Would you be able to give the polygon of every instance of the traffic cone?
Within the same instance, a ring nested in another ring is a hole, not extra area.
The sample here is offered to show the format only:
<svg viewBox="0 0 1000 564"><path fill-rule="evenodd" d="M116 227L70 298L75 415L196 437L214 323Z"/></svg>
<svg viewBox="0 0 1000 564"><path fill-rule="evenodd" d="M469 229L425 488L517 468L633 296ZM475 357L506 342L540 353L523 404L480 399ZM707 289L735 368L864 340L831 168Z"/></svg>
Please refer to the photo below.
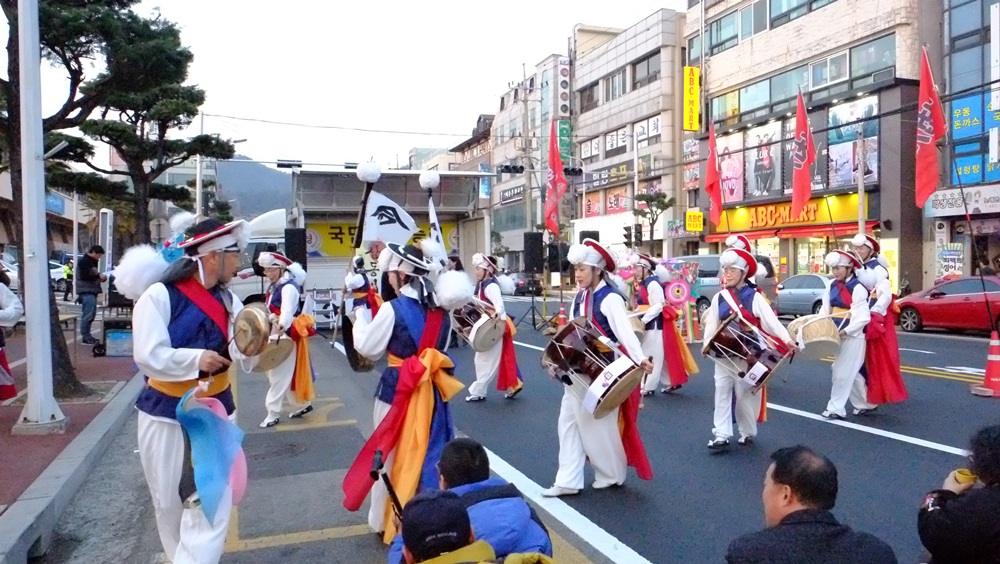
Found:
<svg viewBox="0 0 1000 564"><path fill-rule="evenodd" d="M1000 338L997 331L991 332L990 346L988 352L985 377L982 386L971 386L971 393L975 395L986 397L1000 397Z"/></svg>
<svg viewBox="0 0 1000 564"><path fill-rule="evenodd" d="M559 312L557 320L557 326L562 327L566 325L568 321L564 306L561 302Z"/></svg>

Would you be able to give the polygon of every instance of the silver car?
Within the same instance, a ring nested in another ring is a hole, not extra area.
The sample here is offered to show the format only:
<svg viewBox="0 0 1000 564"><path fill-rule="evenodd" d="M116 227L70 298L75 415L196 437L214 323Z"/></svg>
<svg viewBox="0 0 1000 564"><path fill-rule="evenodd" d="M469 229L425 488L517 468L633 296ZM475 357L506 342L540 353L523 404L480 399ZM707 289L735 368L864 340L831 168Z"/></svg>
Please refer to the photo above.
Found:
<svg viewBox="0 0 1000 564"><path fill-rule="evenodd" d="M831 281L827 276L815 274L803 274L789 277L777 285L777 295L774 305L775 310L778 315L805 315L818 313L821 307L824 293L828 293Z"/></svg>

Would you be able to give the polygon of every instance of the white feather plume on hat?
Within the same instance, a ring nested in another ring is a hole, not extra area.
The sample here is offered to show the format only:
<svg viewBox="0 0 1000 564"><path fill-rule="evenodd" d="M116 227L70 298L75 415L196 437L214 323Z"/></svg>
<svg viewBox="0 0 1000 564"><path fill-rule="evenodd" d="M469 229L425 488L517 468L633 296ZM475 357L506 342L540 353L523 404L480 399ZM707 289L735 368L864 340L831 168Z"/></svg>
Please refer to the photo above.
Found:
<svg viewBox="0 0 1000 564"><path fill-rule="evenodd" d="M430 264L429 271L432 275L436 275L444 269L447 263L447 257L444 248L438 243L429 237L425 237L419 242L418 247L422 252L424 257Z"/></svg>
<svg viewBox="0 0 1000 564"><path fill-rule="evenodd" d="M612 273L607 273L608 282L612 285L613 289L614 289L623 294L626 294L628 290L627 284L624 279L620 276L616 274Z"/></svg>
<svg viewBox="0 0 1000 564"><path fill-rule="evenodd" d="M460 308L467 304L472 300L474 292L474 286L470 278L462 271L447 271L440 274L434 284L435 300L439 307L448 311Z"/></svg>
<svg viewBox="0 0 1000 564"><path fill-rule="evenodd" d="M495 279L500 289L502 294L507 295L511 295L515 293L516 285L511 277L504 274L500 274L495 277Z"/></svg>
<svg viewBox="0 0 1000 564"><path fill-rule="evenodd" d="M172 236L182 235L196 222L197 216L193 213L186 211L181 211L170 218L169 223Z"/></svg>
<svg viewBox="0 0 1000 564"><path fill-rule="evenodd" d="M657 264L655 268L655 274L662 284L670 281L671 275L669 270L662 264Z"/></svg>
<svg viewBox="0 0 1000 564"><path fill-rule="evenodd" d="M302 287L306 280L306 272L300 264L296 262L294 262L286 268L287 272L294 283L301 287Z"/></svg>
<svg viewBox="0 0 1000 564"><path fill-rule="evenodd" d="M136 300L151 286L161 280L169 265L158 250L150 245L138 245L127 250L117 266L112 273L115 278L115 287L122 295L131 300Z"/></svg>
<svg viewBox="0 0 1000 564"><path fill-rule="evenodd" d="M604 268L606 263L604 257L590 246L582 244L575 244L570 246L567 252L567 261L574 265L585 264L600 268Z"/></svg>
<svg viewBox="0 0 1000 564"><path fill-rule="evenodd" d="M389 266L389 262L394 255L385 248L379 255L377 262L377 268L380 274L386 272Z"/></svg>

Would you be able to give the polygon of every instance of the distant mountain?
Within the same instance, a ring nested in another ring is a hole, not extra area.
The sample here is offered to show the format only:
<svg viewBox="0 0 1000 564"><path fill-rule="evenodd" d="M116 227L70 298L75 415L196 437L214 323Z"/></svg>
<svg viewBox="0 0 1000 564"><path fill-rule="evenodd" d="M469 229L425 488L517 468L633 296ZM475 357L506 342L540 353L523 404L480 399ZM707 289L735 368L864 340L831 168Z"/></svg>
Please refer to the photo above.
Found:
<svg viewBox="0 0 1000 564"><path fill-rule="evenodd" d="M239 218L250 219L262 213L279 208L290 208L292 200L292 175L252 161L249 157L237 155L231 161L217 161L217 174L222 194L220 199L231 200L233 215Z"/></svg>

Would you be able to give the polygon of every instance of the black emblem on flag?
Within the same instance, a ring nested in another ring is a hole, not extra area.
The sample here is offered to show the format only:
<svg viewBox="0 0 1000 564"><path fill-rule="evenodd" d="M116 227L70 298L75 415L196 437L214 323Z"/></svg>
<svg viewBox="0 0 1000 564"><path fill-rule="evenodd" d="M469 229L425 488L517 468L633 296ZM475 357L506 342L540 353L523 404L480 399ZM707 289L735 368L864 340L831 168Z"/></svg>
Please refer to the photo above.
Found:
<svg viewBox="0 0 1000 564"><path fill-rule="evenodd" d="M796 170L801 170L806 167L807 155L807 135L805 132L801 132L793 141L792 153L793 167Z"/></svg>
<svg viewBox="0 0 1000 564"><path fill-rule="evenodd" d="M372 215L379 223L379 225L383 225L396 224L400 226L404 229L411 230L404 222L398 213L397 209L393 206L383 205L379 205L374 211Z"/></svg>
<svg viewBox="0 0 1000 564"><path fill-rule="evenodd" d="M916 124L917 126L917 141L918 145L925 145L931 143L933 139L934 130L931 107L931 101L925 101L921 106L917 116Z"/></svg>

